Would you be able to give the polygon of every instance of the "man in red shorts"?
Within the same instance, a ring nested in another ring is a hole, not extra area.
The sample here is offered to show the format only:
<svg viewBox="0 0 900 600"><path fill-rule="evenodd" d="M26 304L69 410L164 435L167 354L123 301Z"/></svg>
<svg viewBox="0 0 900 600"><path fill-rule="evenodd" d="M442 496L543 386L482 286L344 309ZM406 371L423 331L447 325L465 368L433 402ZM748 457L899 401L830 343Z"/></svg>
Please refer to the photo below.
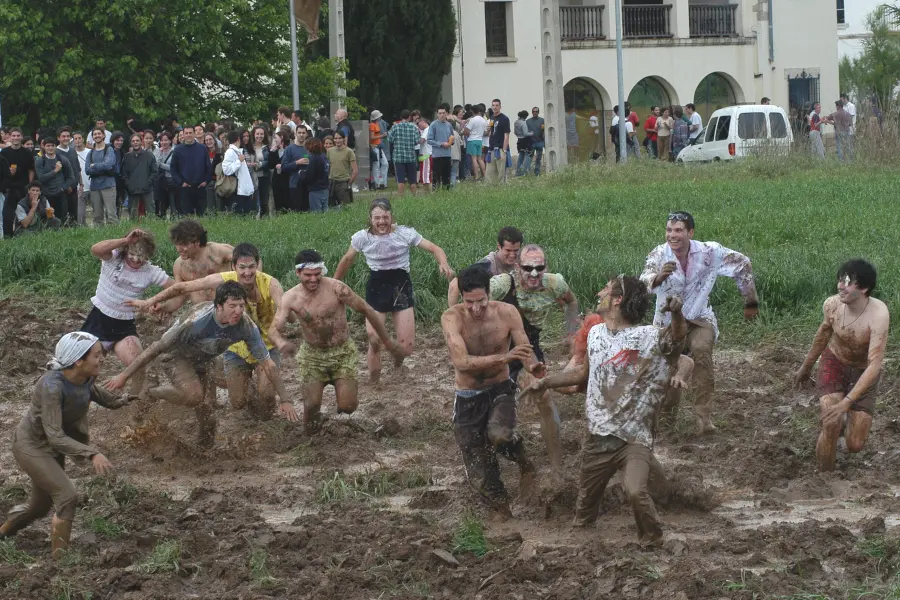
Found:
<svg viewBox="0 0 900 600"><path fill-rule="evenodd" d="M872 422L878 384L880 379L889 327L889 310L883 302L870 296L876 285L876 271L873 265L861 259L855 259L842 264L837 274L838 294L828 298L823 305L824 319L817 332L805 361L794 377L797 388L809 381L812 368L818 358L817 387L821 395L820 402L822 429L815 447L819 471L833 471L835 466L838 437L844 436L847 450L852 453L860 452L866 443Z"/></svg>

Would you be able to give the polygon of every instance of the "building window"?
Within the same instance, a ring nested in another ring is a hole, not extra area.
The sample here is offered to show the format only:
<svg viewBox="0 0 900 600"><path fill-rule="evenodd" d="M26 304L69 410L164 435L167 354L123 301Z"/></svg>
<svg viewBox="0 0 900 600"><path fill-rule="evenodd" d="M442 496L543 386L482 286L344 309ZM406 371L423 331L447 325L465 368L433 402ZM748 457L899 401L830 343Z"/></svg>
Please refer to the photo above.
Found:
<svg viewBox="0 0 900 600"><path fill-rule="evenodd" d="M484 2L485 10L486 38L486 51L487 57L506 57L510 56L509 52L508 35L508 9L509 3L501 1Z"/></svg>
<svg viewBox="0 0 900 600"><path fill-rule="evenodd" d="M845 10L844 6L845 2L844 0L836 0L837 4L837 24L846 24L845 17Z"/></svg>
<svg viewBox="0 0 900 600"><path fill-rule="evenodd" d="M788 87L789 107L792 113L796 112L799 115L808 115L811 111L814 104L820 102L820 79L818 73L811 73L804 70L788 77Z"/></svg>

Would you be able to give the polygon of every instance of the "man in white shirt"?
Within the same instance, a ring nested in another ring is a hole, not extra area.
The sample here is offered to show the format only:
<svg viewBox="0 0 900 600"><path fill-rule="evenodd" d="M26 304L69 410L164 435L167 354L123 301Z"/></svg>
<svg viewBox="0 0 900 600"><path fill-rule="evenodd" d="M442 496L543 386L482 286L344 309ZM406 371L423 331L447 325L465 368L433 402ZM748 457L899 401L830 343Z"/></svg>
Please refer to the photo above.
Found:
<svg viewBox="0 0 900 600"><path fill-rule="evenodd" d="M685 104L685 113L690 119L689 136L691 141L697 138L700 134L703 128L703 124L701 116L696 111L695 105L692 103Z"/></svg>
<svg viewBox="0 0 900 600"><path fill-rule="evenodd" d="M291 109L285 106L277 108L277 119L276 121L279 128L286 126L290 128L293 133L296 129L297 125L291 118Z"/></svg>
<svg viewBox="0 0 900 600"><path fill-rule="evenodd" d="M718 277L723 276L734 278L745 303L744 314L746 319L754 319L758 313L758 299L750 259L715 242L694 242L694 219L688 212L677 211L668 215L666 226L666 243L655 248L648 257L641 279L657 297L654 324L660 327L670 321L664 310L667 296L680 296L683 300L683 310L688 326L686 349L695 363L693 382L695 402L694 408L700 434L715 431L710 417L714 386L712 351L718 332L716 317L709 303L709 296ZM664 407L668 418L674 417L680 398L680 390L672 389Z"/></svg>
<svg viewBox="0 0 900 600"><path fill-rule="evenodd" d="M483 115L484 111L481 105L473 106L474 115L467 122L463 132L468 137L467 146L467 154L471 159L471 167L475 182L486 175L486 167L483 154L483 141L487 126L487 122Z"/></svg>
<svg viewBox="0 0 900 600"><path fill-rule="evenodd" d="M105 144L109 145L112 133L106 129L106 121L105 117L97 116L95 123L95 128L103 130L105 137ZM94 147L93 137L89 135L86 141L86 145L89 147Z"/></svg>
<svg viewBox="0 0 900 600"><path fill-rule="evenodd" d="M77 221L79 225L85 225L86 200L90 195L90 176L82 175L81 182L78 187L78 196ZM84 174L85 164L91 150L85 146L84 134L80 132L74 132L73 137L76 152L78 157L80 172Z"/></svg>
<svg viewBox="0 0 900 600"><path fill-rule="evenodd" d="M611 122L611 126L613 129L612 142L616 152L616 159L618 163L621 159L621 151L619 147L619 136L617 128L620 121L618 113L619 109L617 104L613 109L614 115ZM634 156L632 140L635 134L633 125L628 118L630 111L626 106L624 124L626 133L625 148Z"/></svg>
<svg viewBox="0 0 900 600"><path fill-rule="evenodd" d="M841 94L840 98L844 105L844 109L849 113L852 119L850 130L850 135L855 135L855 129L857 118L857 110L855 104L850 101L848 94L845 92Z"/></svg>
<svg viewBox="0 0 900 600"><path fill-rule="evenodd" d="M249 214L255 210L255 204L253 197L255 190L252 178L249 171L241 145L240 133L236 131L230 131L227 136L229 146L223 157L222 166L222 171L225 176L235 176L237 180L237 189L234 196L233 203L234 212L238 214Z"/></svg>

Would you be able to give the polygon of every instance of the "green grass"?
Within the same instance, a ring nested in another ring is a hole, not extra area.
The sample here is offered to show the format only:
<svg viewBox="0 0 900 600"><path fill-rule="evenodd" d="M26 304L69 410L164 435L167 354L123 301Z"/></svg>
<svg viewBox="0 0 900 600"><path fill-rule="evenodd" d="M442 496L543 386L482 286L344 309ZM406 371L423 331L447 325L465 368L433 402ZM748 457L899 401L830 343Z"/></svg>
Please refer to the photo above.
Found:
<svg viewBox="0 0 900 600"><path fill-rule="evenodd" d="M103 517L99 517L95 516L90 518L87 523L88 528L93 532L109 539L117 539L125 532L125 528Z"/></svg>
<svg viewBox="0 0 900 600"><path fill-rule="evenodd" d="M480 557L487 553L488 548L484 532L484 527L483 523L477 516L472 513L467 512L463 516L455 532L453 552L458 554L468 552Z"/></svg>
<svg viewBox="0 0 900 600"><path fill-rule="evenodd" d="M421 466L417 466L400 472L388 471L367 472L353 475L349 475L336 471L331 476L320 483L317 489L316 498L320 503L331 504L339 504L351 501L365 501L390 495L406 489L414 489L428 486L434 483L433 477L430 469Z"/></svg>
<svg viewBox="0 0 900 600"><path fill-rule="evenodd" d="M271 587L277 580L271 574L267 566L268 554L266 550L262 548L256 548L252 550L248 561L252 579L255 584L261 587Z"/></svg>
<svg viewBox="0 0 900 600"><path fill-rule="evenodd" d="M8 538L6 539L0 539L0 562L12 565L24 565L34 563L35 559L30 555L17 549L13 539Z"/></svg>
<svg viewBox="0 0 900 600"><path fill-rule="evenodd" d="M753 258L761 301L761 320L752 324L742 323L741 300L732 283L720 281L712 297L724 329L739 339L760 340L773 333L810 338L820 316L822 300L834 291L834 272L844 259L864 255L880 269L879 296L891 305L900 300L900 256L893 250L900 245L900 208L895 201L896 170L883 166L820 164L798 159L777 163L765 160L682 168L639 161L621 169L607 165L573 168L557 175L513 180L506 186L463 185L455 191L396 200L394 209L397 222L412 226L446 250L452 265L458 269L472 263L494 247L496 232L503 225L516 225L526 233L527 241L545 245L551 270L563 273L586 309L593 306L595 292L604 286L608 274L639 273L648 252L663 241L665 214L676 208L691 211L697 219L697 240L716 240ZM86 307L95 287L100 264L88 254L91 243L127 233L129 224L116 227L55 232L0 244L0 293L59 297ZM288 287L296 282L292 267L298 249L318 248L332 272L348 246L350 235L365 225L367 208L362 198L348 209L324 215L293 215L256 221L227 217L204 218L211 240L232 242L249 241L260 247L266 269ZM429 253L412 250L412 274L416 288L417 316L423 322L436 323L445 305L446 285ZM167 223L151 221L141 224L156 234L161 246L155 261L169 271L177 254L166 238ZM346 279L358 291L362 291L368 272L361 257Z"/></svg>
<svg viewBox="0 0 900 600"><path fill-rule="evenodd" d="M166 540L158 542L152 552L141 562L137 564L138 571L151 574L178 571L180 567L181 553L181 547L180 542L173 540Z"/></svg>
<svg viewBox="0 0 900 600"><path fill-rule="evenodd" d="M101 507L113 509L117 509L125 507L137 498L139 491L132 483L112 477L97 476L90 479L84 484L84 493L93 505L92 509Z"/></svg>

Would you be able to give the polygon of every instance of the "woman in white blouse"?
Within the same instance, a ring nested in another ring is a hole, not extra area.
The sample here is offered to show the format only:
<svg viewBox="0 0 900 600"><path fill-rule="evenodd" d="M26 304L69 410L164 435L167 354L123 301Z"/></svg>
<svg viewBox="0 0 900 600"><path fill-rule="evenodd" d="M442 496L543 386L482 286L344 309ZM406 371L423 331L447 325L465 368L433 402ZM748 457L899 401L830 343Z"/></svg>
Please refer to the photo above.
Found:
<svg viewBox="0 0 900 600"><path fill-rule="evenodd" d="M371 273L366 288L366 302L378 312L383 323L387 314L392 314L397 340L409 355L413 350L415 333L413 285L409 274L410 256L410 247L416 246L433 254L438 263L441 274L450 281L455 275L448 263L445 252L438 246L424 238L414 228L395 225L391 205L387 199L379 198L372 202L369 213L369 227L353 234L350 247L340 261L334 276L337 280L342 280L353 264L357 255L362 252ZM371 383L379 383L381 371L380 340L371 325L367 323L369 343L367 362Z"/></svg>

